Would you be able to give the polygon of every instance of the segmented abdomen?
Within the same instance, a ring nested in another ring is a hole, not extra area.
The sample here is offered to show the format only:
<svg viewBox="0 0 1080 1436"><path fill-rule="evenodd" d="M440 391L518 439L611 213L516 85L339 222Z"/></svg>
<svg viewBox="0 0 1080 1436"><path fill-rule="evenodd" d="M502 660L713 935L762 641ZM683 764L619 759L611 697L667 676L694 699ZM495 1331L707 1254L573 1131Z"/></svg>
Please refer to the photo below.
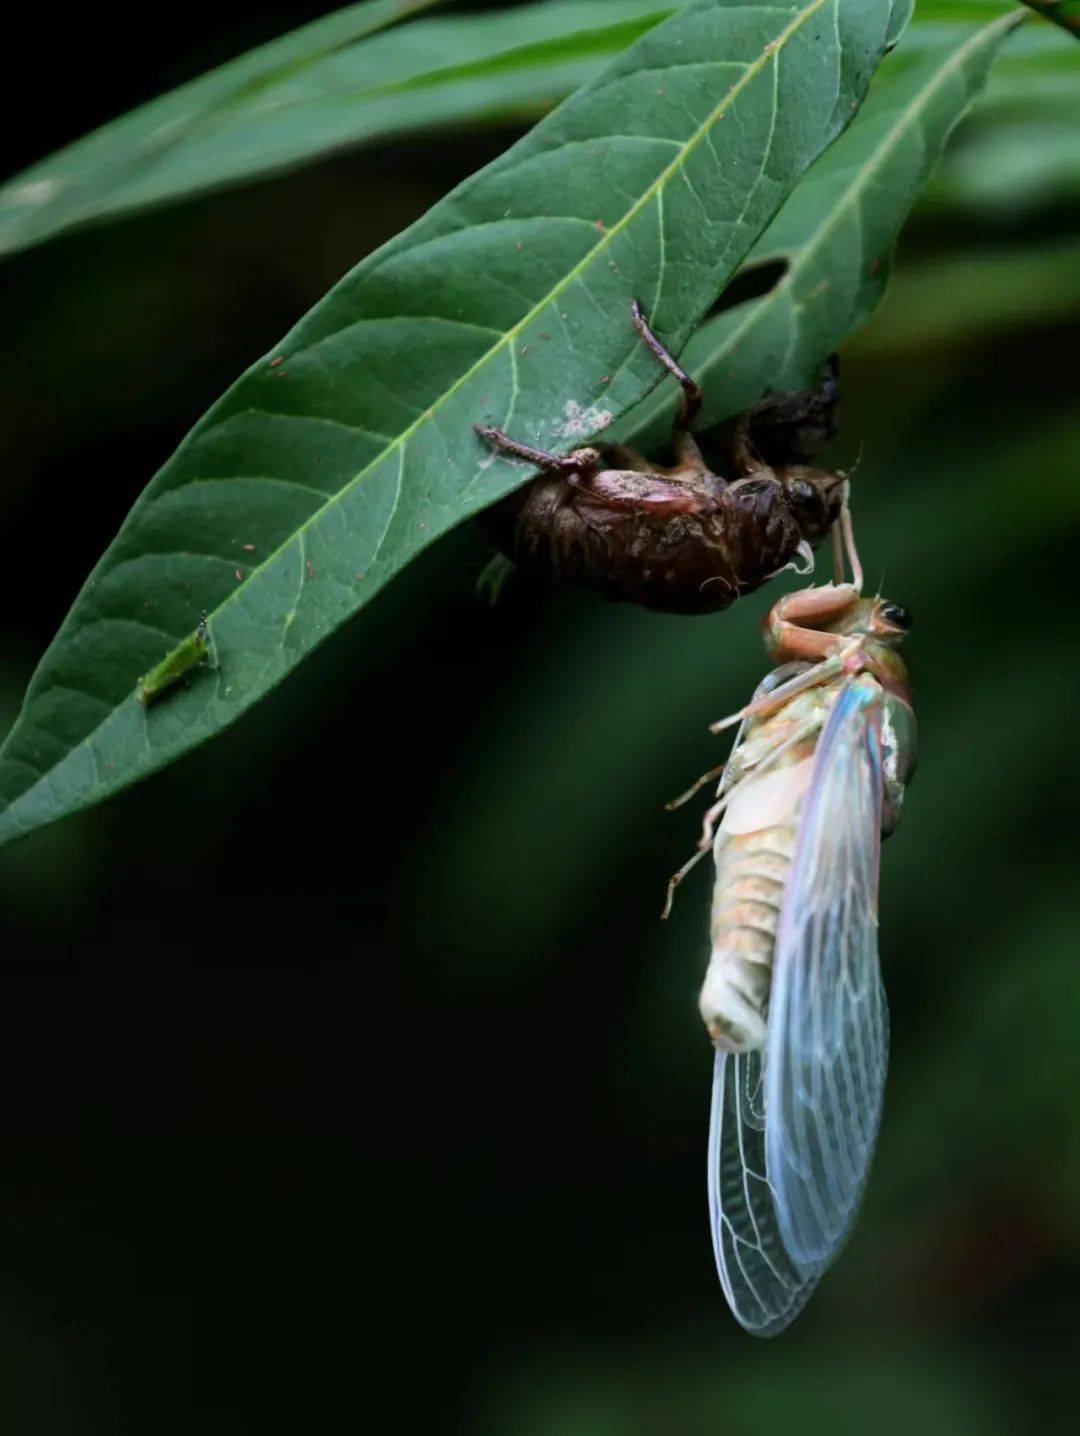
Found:
<svg viewBox="0 0 1080 1436"><path fill-rule="evenodd" d="M749 833L725 833L722 828L716 840L716 874L711 923L711 958L699 1002L702 1015L716 1045L725 1051L746 1052L760 1048L764 1041L773 956L782 901L794 853L797 827L794 814L789 820Z"/></svg>

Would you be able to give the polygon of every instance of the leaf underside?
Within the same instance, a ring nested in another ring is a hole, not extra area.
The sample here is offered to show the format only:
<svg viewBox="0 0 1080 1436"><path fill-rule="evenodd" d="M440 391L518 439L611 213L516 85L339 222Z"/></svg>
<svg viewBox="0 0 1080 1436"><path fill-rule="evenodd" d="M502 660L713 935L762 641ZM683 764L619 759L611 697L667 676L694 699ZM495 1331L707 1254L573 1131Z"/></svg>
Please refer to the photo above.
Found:
<svg viewBox="0 0 1080 1436"><path fill-rule="evenodd" d="M639 297L664 340L678 350L806 168L851 119L885 46L894 38L910 7L883 0L820 0L760 6L732 0L700 0L643 37L599 79L353 271L207 414L151 483L89 580L32 680L22 712L0 753L0 842L94 802L149 773L233 722L432 540L522 482L529 471L490 454L471 430L475 421L495 422L532 444L562 449L603 429L656 385L658 369L629 324L629 299ZM190 635L205 609L217 664L150 709L135 700L135 681Z"/></svg>

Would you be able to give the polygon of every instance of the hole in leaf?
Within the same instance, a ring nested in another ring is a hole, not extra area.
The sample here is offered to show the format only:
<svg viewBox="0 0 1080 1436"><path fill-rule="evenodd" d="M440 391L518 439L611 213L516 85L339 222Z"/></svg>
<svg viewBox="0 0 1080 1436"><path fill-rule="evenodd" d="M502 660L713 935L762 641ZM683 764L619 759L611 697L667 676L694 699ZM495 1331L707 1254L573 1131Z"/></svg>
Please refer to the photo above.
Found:
<svg viewBox="0 0 1080 1436"><path fill-rule="evenodd" d="M737 272L707 316L712 317L745 302L760 298L769 293L784 277L789 267L786 259L774 259L749 266Z"/></svg>

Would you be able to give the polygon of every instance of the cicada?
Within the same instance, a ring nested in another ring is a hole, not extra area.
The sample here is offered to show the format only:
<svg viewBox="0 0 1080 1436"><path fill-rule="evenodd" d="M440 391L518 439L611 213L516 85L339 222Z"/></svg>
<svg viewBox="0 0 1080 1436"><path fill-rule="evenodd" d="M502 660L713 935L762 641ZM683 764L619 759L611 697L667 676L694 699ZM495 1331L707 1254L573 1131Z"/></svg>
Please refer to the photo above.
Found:
<svg viewBox="0 0 1080 1436"><path fill-rule="evenodd" d="M894 830L916 758L915 722L907 670L897 650L912 621L904 608L880 598L863 598L856 557L854 582L836 582L786 595L767 619L767 647L779 666L760 684L748 706L713 729L741 723L705 825L701 848L715 855L710 958L698 1005L716 1050L708 1160L708 1199L715 1257L722 1288L738 1321L752 1333L772 1336L795 1318L850 1233L865 1184L879 1128L887 1064L888 1016L878 956L877 894L881 838Z"/></svg>
<svg viewBox="0 0 1080 1436"><path fill-rule="evenodd" d="M805 462L820 441L833 435L837 385L833 363L817 390L774 394L722 431L717 455L708 460L692 430L703 398L699 387L655 336L636 302L631 305L633 323L644 342L681 385L683 394L673 437L675 463L668 467L651 462L630 446L618 444L584 447L562 456L531 446L491 426L476 425L479 435L500 452L538 467L542 474L483 513L480 523L503 556L524 568L546 572L562 582L588 586L606 598L668 612L703 614L722 610L788 566L812 572L814 548L830 530L840 511L844 478Z"/></svg>

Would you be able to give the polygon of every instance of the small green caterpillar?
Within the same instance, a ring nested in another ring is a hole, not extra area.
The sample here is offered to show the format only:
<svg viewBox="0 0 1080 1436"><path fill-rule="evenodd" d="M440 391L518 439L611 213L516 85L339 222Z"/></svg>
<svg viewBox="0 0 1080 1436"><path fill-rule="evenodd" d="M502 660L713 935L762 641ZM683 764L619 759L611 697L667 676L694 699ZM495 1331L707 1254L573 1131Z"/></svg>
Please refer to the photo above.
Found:
<svg viewBox="0 0 1080 1436"><path fill-rule="evenodd" d="M150 671L139 679L136 688L136 698L146 708L168 693L194 669L211 664L212 658L206 612L204 611L194 634L184 640Z"/></svg>

